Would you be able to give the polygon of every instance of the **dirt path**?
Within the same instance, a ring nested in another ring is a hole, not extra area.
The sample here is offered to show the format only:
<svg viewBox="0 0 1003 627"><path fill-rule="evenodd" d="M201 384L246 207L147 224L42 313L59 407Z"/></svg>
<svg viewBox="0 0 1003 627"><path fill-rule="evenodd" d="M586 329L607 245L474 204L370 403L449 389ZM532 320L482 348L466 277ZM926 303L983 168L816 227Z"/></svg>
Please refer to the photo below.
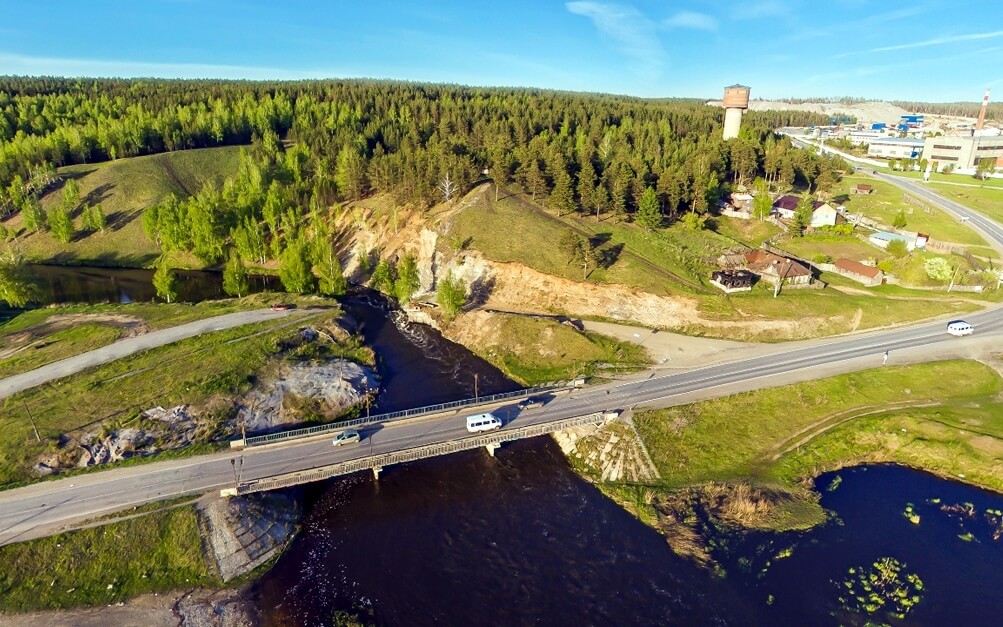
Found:
<svg viewBox="0 0 1003 627"><path fill-rule="evenodd" d="M195 193L187 187L174 168L169 158L166 153L161 153L157 158L157 163L162 166L170 178L189 196L193 196Z"/></svg>
<svg viewBox="0 0 1003 627"><path fill-rule="evenodd" d="M0 348L0 359L4 359L48 341L47 337L56 332L67 328L85 324L101 324L121 329L124 338L132 337L146 333L149 329L145 321L135 316L116 314L65 314L51 316L41 323L3 337L3 348Z"/></svg>
<svg viewBox="0 0 1003 627"><path fill-rule="evenodd" d="M888 403L877 406L867 406L854 408L827 416L820 420L802 429L783 442L770 449L767 453L771 462L796 449L826 432L846 422L862 417L899 409L929 407L940 405L940 402L923 402L905 401L894 403ZM774 451L771 456L770 451Z"/></svg>
<svg viewBox="0 0 1003 627"><path fill-rule="evenodd" d="M316 312L310 309L302 310L272 311L268 308L222 315L148 333L119 341L97 349L40 367L31 371L0 380L0 399L53 380L74 374L88 368L107 363L138 352L176 342L194 336L264 321Z"/></svg>

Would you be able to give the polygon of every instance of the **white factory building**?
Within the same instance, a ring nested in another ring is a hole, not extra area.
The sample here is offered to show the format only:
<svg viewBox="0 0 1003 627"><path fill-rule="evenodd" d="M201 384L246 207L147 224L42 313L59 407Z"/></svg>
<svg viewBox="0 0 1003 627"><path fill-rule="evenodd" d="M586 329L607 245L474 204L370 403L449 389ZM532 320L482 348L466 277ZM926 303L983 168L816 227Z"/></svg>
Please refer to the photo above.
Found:
<svg viewBox="0 0 1003 627"><path fill-rule="evenodd" d="M868 156L884 158L909 159L919 159L924 150L925 145L924 139L883 137L876 139L871 139L868 145Z"/></svg>
<svg viewBox="0 0 1003 627"><path fill-rule="evenodd" d="M957 170L966 170L975 169L982 158L992 158L996 160L996 167L1003 167L1003 136L936 136L925 139L923 150L924 157L935 164L937 169L942 169L946 166L951 165Z"/></svg>

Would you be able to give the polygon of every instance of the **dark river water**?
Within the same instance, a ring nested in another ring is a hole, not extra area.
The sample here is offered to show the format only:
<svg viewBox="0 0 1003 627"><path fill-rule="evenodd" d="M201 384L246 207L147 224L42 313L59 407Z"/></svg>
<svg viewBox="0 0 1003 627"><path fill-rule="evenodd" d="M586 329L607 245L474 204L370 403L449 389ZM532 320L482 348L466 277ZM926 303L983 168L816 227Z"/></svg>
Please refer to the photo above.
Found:
<svg viewBox="0 0 1003 627"><path fill-rule="evenodd" d="M1002 496L892 465L841 470L837 489L826 490L836 475L821 476L822 505L832 512L831 522L808 532L777 534L723 534L712 552L725 574L713 575L674 555L660 535L637 521L572 472L556 445L546 437L504 445L492 459L483 451L472 451L384 469L378 482L366 473L305 488L306 513L300 533L289 549L251 590L266 625L328 625L336 611L351 611L378 625L864 625L867 618L840 610L840 587L852 568L856 572L885 557L895 558L924 582L921 598L903 622L877 613L877 623L920 625L1003 625L1003 540L993 539L999 521L991 511L1003 509ZM378 354L383 383L378 408L387 411L472 396L475 373L481 395L516 387L488 364L425 327L395 324L376 298L360 294L344 304ZM150 300L149 275L94 269L46 269L53 299L77 302ZM217 297L219 275L194 273L187 300ZM903 514L910 505L921 521L916 525Z"/></svg>

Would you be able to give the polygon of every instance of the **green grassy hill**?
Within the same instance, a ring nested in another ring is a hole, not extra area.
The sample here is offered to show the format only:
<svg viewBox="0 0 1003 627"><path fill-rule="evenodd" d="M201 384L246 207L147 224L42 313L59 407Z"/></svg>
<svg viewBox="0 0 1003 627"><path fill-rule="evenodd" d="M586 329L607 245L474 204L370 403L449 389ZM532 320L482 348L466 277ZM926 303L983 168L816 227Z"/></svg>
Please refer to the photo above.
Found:
<svg viewBox="0 0 1003 627"><path fill-rule="evenodd" d="M198 192L205 183L212 181L220 185L235 172L238 164L239 146L180 151L118 160L104 163L75 165L62 168L58 172L67 180L71 178L77 180L83 204L100 203L107 218L108 227L104 233L78 233L74 241L64 245L45 232L20 237L22 250L30 259L42 262L112 266L147 266L160 254L157 246L148 240L143 232L140 217L142 210L159 202L171 193L182 198ZM60 200L61 190L57 187L40 200L46 210ZM20 229L20 216L14 216L4 224L9 227ZM78 230L82 224L79 209L73 217Z"/></svg>

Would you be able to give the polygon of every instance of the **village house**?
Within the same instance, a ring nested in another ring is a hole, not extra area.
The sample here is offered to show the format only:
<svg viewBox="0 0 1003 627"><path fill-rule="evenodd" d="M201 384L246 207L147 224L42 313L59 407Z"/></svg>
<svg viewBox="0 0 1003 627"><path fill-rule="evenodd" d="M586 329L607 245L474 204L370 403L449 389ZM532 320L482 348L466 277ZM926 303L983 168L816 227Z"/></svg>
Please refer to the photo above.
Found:
<svg viewBox="0 0 1003 627"><path fill-rule="evenodd" d="M773 212L781 218L788 219L793 219L800 199L796 196L792 195L782 195L773 202Z"/></svg>
<svg viewBox="0 0 1003 627"><path fill-rule="evenodd" d="M734 192L729 195L730 204L737 210L748 213L752 212L753 197L751 194L742 192Z"/></svg>
<svg viewBox="0 0 1003 627"><path fill-rule="evenodd" d="M835 272L859 282L867 286L873 286L882 284L884 280L884 275L883 271L873 266L869 266L853 260L841 258L836 260L835 265Z"/></svg>
<svg viewBox="0 0 1003 627"><path fill-rule="evenodd" d="M810 268L798 262L775 254L760 250L756 250L745 254L748 269L769 283L776 285L782 281L786 285L795 287L811 285L814 281L814 277Z"/></svg>
<svg viewBox="0 0 1003 627"><path fill-rule="evenodd" d="M809 227L813 229L829 226L834 226L840 218L838 211L827 203L815 203L819 206L815 207L812 214Z"/></svg>
<svg viewBox="0 0 1003 627"><path fill-rule="evenodd" d="M833 226L837 223L838 214L837 210L825 202L815 200L813 203L813 210L809 226L812 228L818 228L826 226ZM795 216L800 199L798 196L788 194L780 197L774 202L773 207L774 213L783 219L792 220Z"/></svg>

